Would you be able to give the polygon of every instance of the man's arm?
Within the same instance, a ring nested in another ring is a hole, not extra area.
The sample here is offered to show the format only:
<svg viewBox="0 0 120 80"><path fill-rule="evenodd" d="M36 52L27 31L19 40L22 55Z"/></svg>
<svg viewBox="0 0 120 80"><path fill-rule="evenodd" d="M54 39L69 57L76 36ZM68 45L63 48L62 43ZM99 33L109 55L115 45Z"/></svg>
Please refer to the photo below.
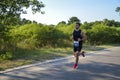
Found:
<svg viewBox="0 0 120 80"><path fill-rule="evenodd" d="M78 41L85 41L86 40L86 36L84 32L81 32L80 34L82 37L82 39L78 38Z"/></svg>
<svg viewBox="0 0 120 80"><path fill-rule="evenodd" d="M84 32L81 32L82 37L82 41L85 41L86 40L86 36Z"/></svg>

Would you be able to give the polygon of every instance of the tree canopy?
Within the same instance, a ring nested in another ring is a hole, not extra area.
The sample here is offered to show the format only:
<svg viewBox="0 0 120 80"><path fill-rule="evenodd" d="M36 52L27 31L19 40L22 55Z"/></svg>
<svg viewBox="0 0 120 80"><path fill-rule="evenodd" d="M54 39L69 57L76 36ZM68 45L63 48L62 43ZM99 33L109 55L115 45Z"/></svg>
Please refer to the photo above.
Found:
<svg viewBox="0 0 120 80"><path fill-rule="evenodd" d="M70 19L69 17L68 24L71 24L75 22L80 22L80 20L76 17L71 17Z"/></svg>
<svg viewBox="0 0 120 80"><path fill-rule="evenodd" d="M120 7L117 7L116 10L117 13L118 11L120 15Z"/></svg>
<svg viewBox="0 0 120 80"><path fill-rule="evenodd" d="M8 24L9 26L8 21L9 23L14 22L14 18L16 23L16 19L20 18L20 14L23 13L24 14L28 12L26 10L29 8L31 8L33 14L37 12L39 12L43 13L43 11L41 11L41 7L42 8L45 6L41 1L37 0L0 0L0 20L1 22L0 23L6 25L4 24Z"/></svg>

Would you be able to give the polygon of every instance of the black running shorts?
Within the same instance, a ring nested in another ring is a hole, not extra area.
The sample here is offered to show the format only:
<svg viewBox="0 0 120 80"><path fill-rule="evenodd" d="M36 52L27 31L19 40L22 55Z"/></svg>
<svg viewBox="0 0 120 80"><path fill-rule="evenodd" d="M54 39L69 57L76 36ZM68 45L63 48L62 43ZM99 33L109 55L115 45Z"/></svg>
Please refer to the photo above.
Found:
<svg viewBox="0 0 120 80"><path fill-rule="evenodd" d="M79 51L80 52L82 48L82 42L79 42L79 46L77 47L74 46L74 50L73 48L74 52Z"/></svg>
<svg viewBox="0 0 120 80"><path fill-rule="evenodd" d="M74 47L74 52L79 51L80 52L82 48L82 46L78 46L80 47Z"/></svg>

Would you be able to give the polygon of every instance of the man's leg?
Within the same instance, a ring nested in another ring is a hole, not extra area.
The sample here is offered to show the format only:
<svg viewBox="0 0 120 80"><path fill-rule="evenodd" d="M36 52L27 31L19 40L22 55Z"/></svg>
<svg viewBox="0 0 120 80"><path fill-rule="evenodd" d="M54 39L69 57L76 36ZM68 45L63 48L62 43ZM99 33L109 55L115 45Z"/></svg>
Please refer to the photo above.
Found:
<svg viewBox="0 0 120 80"><path fill-rule="evenodd" d="M78 64L79 58L79 51L76 51L76 55L75 53L76 57L75 55L76 60L75 58L75 63Z"/></svg>
<svg viewBox="0 0 120 80"><path fill-rule="evenodd" d="M78 64L79 58L79 51L75 51L77 52L74 52L75 60L74 69L76 69Z"/></svg>
<svg viewBox="0 0 120 80"><path fill-rule="evenodd" d="M83 49L80 53L84 58L85 56L85 54L83 53L85 53Z"/></svg>

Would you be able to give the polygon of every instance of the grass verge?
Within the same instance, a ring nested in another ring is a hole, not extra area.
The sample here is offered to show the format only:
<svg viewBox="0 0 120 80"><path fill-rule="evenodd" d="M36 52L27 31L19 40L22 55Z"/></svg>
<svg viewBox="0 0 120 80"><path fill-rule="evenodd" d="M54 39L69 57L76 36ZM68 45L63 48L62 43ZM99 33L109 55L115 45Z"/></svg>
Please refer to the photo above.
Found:
<svg viewBox="0 0 120 80"><path fill-rule="evenodd" d="M26 50L20 49L14 53L13 59L9 60L4 60L0 62L0 71L2 71L6 69L20 66L28 64L37 63L35 62L40 62L41 61L42 62L46 60L55 59L56 58L65 57L72 54L72 48L41 48L43 49L33 50Z"/></svg>

